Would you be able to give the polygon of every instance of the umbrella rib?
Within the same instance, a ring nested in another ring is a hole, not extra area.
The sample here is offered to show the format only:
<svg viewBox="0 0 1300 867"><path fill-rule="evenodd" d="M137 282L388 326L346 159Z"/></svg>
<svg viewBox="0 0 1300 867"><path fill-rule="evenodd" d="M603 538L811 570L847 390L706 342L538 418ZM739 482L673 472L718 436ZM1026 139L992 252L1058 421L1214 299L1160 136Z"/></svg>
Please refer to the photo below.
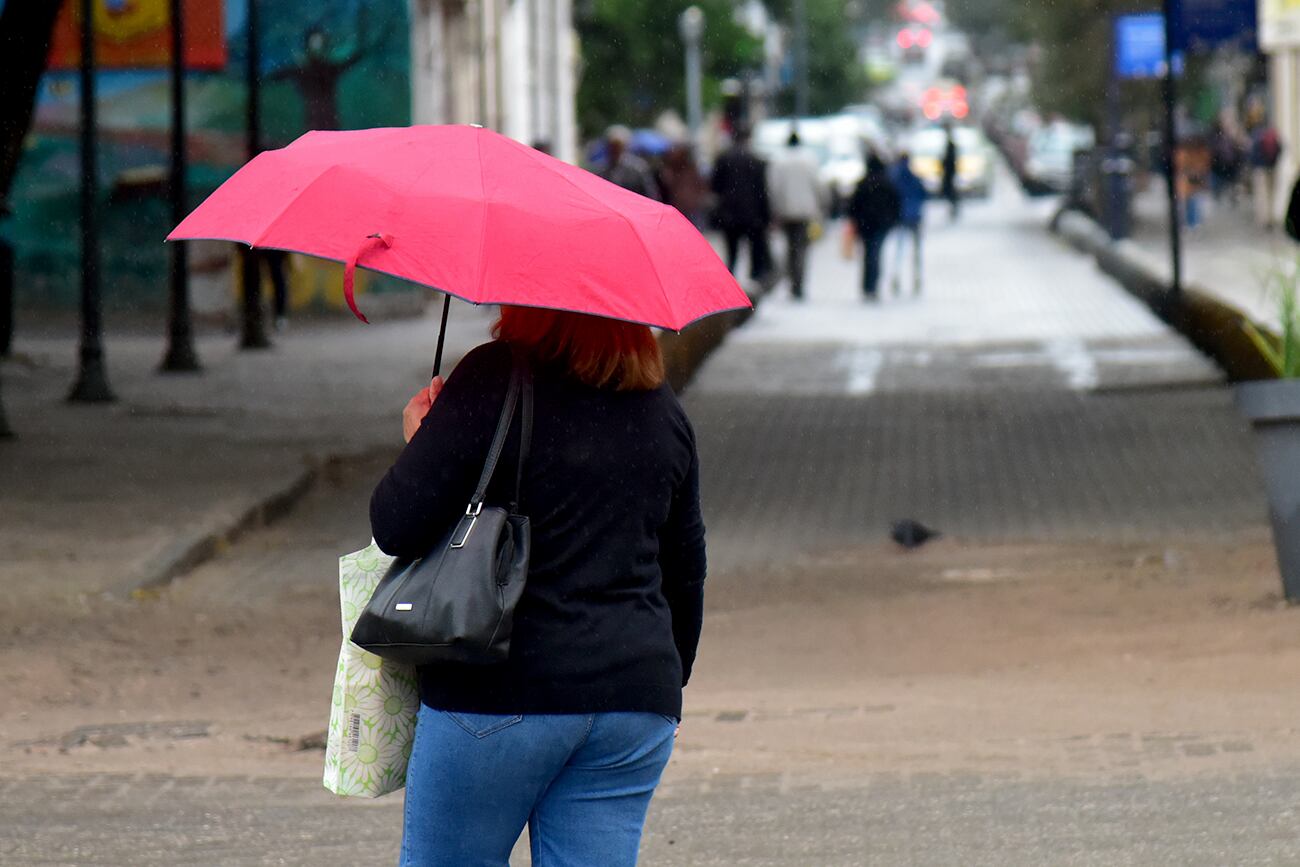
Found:
<svg viewBox="0 0 1300 867"><path fill-rule="evenodd" d="M616 215L626 224L641 248L647 260L656 279L669 316L675 321L676 315L674 308L656 264L643 239L630 219L620 211L604 202L577 184L571 179L557 172L556 175L596 204ZM531 148L506 137L508 141L527 153L536 162L544 162L541 155ZM660 204L665 208L670 206ZM662 221L662 213L659 219Z"/></svg>
<svg viewBox="0 0 1300 867"><path fill-rule="evenodd" d="M262 230L255 239L247 242L250 247L260 247L262 241L271 231L288 210L294 206L300 198L313 188L323 178L341 167L337 164L332 164L314 177L287 202L274 217L264 223Z"/></svg>

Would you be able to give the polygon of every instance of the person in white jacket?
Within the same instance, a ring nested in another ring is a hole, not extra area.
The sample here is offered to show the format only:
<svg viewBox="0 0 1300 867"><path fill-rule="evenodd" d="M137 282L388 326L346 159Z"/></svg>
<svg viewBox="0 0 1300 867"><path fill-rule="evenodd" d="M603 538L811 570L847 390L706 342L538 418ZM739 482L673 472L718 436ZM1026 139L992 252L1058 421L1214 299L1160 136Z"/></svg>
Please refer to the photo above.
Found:
<svg viewBox="0 0 1300 867"><path fill-rule="evenodd" d="M787 266L792 298L802 299L810 224L820 219L822 211L822 189L818 176L815 157L801 146L798 134L795 130L789 136L786 149L770 163L768 170L768 191L773 218L785 235L787 242Z"/></svg>

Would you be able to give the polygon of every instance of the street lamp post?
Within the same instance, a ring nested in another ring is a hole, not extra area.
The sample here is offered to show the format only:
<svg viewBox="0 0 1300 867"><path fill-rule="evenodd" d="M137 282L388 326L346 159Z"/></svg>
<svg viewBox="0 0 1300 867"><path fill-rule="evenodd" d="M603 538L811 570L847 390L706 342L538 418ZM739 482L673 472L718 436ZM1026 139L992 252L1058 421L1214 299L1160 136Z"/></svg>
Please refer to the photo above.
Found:
<svg viewBox="0 0 1300 867"><path fill-rule="evenodd" d="M249 160L253 158L261 151L260 123L260 38L258 16L258 0L248 0L246 23L247 33L246 84L247 93L246 116L246 141ZM260 258L257 252L250 247L241 249L243 309L243 323L241 347L247 349L265 349L271 345L266 333L262 308Z"/></svg>
<svg viewBox="0 0 1300 867"><path fill-rule="evenodd" d="M185 124L185 80L183 0L170 0L171 60L171 123L169 195L172 225L178 225L187 214L186 189L187 167ZM172 241L170 249L169 343L160 367L163 372L198 372L201 368L193 341L189 290L187 246L185 241Z"/></svg>
<svg viewBox="0 0 1300 867"><path fill-rule="evenodd" d="M1162 86L1164 107L1165 157L1167 173L1167 201L1169 212L1170 251L1171 257L1171 280L1166 313L1173 313L1182 301L1181 220L1176 185L1177 176L1175 162L1177 144L1175 114L1176 99L1175 38L1177 26L1174 16L1175 4L1169 0L1163 0L1165 39L1165 72Z"/></svg>
<svg viewBox="0 0 1300 867"><path fill-rule="evenodd" d="M0 440L9 439L14 437L14 433L8 422L2 398L0 398Z"/></svg>
<svg viewBox="0 0 1300 867"><path fill-rule="evenodd" d="M704 14L698 6L691 6L682 12L679 18L679 31L685 44L687 119L692 143L698 145L700 128L702 124L702 75L701 42L705 24Z"/></svg>
<svg viewBox="0 0 1300 867"><path fill-rule="evenodd" d="M799 117L807 117L809 113L808 27L807 20L806 0L794 0L793 7L795 78L796 91L795 96L795 114Z"/></svg>
<svg viewBox="0 0 1300 867"><path fill-rule="evenodd" d="M116 400L107 382L102 337L102 303L99 274L100 263L98 209L98 178L96 146L96 68L93 0L81 0L80 67L80 185L81 257L81 327L78 377L68 397L71 402L108 402Z"/></svg>

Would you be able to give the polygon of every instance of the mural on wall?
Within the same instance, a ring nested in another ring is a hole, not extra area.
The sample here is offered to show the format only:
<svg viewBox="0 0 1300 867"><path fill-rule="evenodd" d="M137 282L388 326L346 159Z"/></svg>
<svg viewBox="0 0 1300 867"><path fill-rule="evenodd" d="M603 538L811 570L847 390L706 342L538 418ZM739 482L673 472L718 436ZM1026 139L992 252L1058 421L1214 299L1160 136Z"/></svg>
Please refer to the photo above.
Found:
<svg viewBox="0 0 1300 867"><path fill-rule="evenodd" d="M170 59L170 0L106 0L94 7L94 24L96 32L96 62L103 69L165 68ZM186 65L193 69L221 70L227 61L222 4L199 0L183 0L186 43ZM80 62L80 4L65 2L61 7L52 38L49 68L53 70L75 70Z"/></svg>
<svg viewBox="0 0 1300 867"><path fill-rule="evenodd" d="M165 186L168 160L169 84L166 72L158 67L156 32L167 27L166 0L96 0L97 54L114 62L98 76L99 142L105 306L112 310L164 310L167 296L167 254L162 240L170 226ZM409 122L409 50L406 0L257 0L262 54L262 136L265 147L282 147L309 129L403 125ZM75 308L79 286L77 237L79 91L75 67L77 51L64 34L55 44L52 67L42 81L33 131L27 142L12 196L14 214L0 228L13 241L17 256L17 302L26 307ZM187 0L187 7L205 8L187 21L187 140L190 200L195 204L244 162L246 29L248 0ZM230 286L209 287L207 275L223 271L230 245L192 247L197 310L229 306ZM294 300L297 305L319 303L330 282L306 268Z"/></svg>

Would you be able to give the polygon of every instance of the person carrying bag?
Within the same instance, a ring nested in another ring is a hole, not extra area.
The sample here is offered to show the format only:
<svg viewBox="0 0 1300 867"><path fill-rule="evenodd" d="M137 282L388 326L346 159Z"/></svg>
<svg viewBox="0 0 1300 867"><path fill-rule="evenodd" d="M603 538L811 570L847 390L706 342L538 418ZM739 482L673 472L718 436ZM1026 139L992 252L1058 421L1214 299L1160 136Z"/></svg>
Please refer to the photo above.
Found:
<svg viewBox="0 0 1300 867"><path fill-rule="evenodd" d="M407 446L373 492L370 511L373 536L380 549L398 560L371 602L376 634L355 636L378 651L417 661L420 704L407 775L401 863L410 867L503 866L526 825L535 867L575 864L634 866L648 806L673 747L702 624L705 553L695 434L664 376L663 359L653 332L643 325L556 310L504 306L492 341L468 353L444 384L436 379L411 400L403 417ZM527 410L526 389L517 374L521 355L530 371L537 410L530 437L518 415L508 423L512 399ZM491 472L497 463L515 472ZM495 616L503 629L492 638ZM526 535L518 522L527 513Z"/></svg>

